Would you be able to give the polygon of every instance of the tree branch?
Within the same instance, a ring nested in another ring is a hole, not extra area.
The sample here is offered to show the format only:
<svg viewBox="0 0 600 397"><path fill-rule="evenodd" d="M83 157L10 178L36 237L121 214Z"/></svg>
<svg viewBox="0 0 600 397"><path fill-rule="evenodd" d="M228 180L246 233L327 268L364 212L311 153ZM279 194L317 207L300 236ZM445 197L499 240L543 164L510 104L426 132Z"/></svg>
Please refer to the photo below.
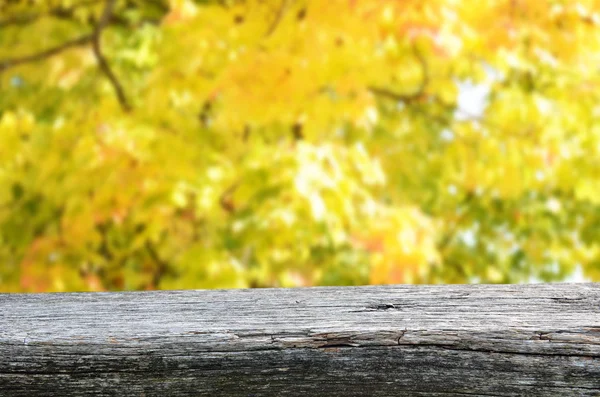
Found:
<svg viewBox="0 0 600 397"><path fill-rule="evenodd" d="M66 50L71 48L85 45L91 42L93 51L99 67L109 80L117 96L119 103L124 111L130 111L131 107L128 102L121 84L112 70L107 60L102 52L101 43L101 35L104 29L110 22L115 4L117 0L106 0L106 4L101 16L92 33L64 43L58 46L33 54L21 57L0 60L0 72L23 64L41 61L58 54Z"/></svg>
<svg viewBox="0 0 600 397"><path fill-rule="evenodd" d="M145 247L151 259L156 265L156 270L152 277L152 288L158 289L161 282L164 276L170 273L170 267L169 263L163 260L158 253L154 245L150 240L146 240Z"/></svg>
<svg viewBox="0 0 600 397"><path fill-rule="evenodd" d="M85 45L93 41L94 35L85 35L81 37L64 43L60 45L38 53L20 57L0 60L0 72L23 64L41 61L71 48Z"/></svg>
<svg viewBox="0 0 600 397"><path fill-rule="evenodd" d="M280 6L277 11L275 18L271 24L268 30L265 35L265 38L270 36L274 33L282 19L288 6L290 2L290 0L281 0L281 2Z"/></svg>
<svg viewBox="0 0 600 397"><path fill-rule="evenodd" d="M400 102L409 103L421 99L424 94L430 79L426 61L422 54L413 46L413 52L421 67L422 73L422 79L419 87L415 92L407 94L401 94L389 89L375 86L369 86L368 88L373 94L390 99Z"/></svg>
<svg viewBox="0 0 600 397"><path fill-rule="evenodd" d="M101 36L103 29L107 26L111 19L116 0L106 0L106 4L92 36L92 48L100 69L106 76L109 80L117 96L119 102L123 110L127 112L131 110L131 107L128 102L121 84L112 70L102 51L101 44Z"/></svg>
<svg viewBox="0 0 600 397"><path fill-rule="evenodd" d="M236 209L235 203L233 201L232 194L236 191L240 184L240 182L238 181L231 185L223 192L219 198L219 203L223 210L230 214L235 213Z"/></svg>

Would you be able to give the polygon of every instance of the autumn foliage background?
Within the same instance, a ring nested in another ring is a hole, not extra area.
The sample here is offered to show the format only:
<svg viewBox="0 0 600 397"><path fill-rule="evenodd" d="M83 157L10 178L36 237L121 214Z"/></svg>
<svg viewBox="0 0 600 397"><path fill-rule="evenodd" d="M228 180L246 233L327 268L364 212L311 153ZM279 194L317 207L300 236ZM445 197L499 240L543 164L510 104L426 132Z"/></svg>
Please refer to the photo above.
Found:
<svg viewBox="0 0 600 397"><path fill-rule="evenodd" d="M203 0L0 0L0 291L51 291L204 288L412 283L524 282L575 279L600 281L600 1L452 0Z"/></svg>

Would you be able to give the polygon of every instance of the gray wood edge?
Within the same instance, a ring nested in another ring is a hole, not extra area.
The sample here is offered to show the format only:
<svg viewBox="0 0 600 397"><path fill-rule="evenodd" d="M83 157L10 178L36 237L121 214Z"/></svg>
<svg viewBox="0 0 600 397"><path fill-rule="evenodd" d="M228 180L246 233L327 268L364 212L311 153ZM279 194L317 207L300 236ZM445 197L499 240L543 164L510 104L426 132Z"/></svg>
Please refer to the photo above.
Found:
<svg viewBox="0 0 600 397"><path fill-rule="evenodd" d="M0 396L73 395L275 396L279 395L368 396L453 396L476 395L503 396L563 396L567 395L600 396L600 284L538 284L534 285L473 285L330 287L286 289L225 290L47 294L0 294Z"/></svg>

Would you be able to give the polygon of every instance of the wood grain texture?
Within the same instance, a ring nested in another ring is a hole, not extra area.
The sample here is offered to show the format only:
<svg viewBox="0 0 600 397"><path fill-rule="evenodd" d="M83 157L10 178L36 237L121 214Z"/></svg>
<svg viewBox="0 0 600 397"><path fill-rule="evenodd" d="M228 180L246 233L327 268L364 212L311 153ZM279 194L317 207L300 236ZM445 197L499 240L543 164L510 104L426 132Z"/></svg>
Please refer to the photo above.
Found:
<svg viewBox="0 0 600 397"><path fill-rule="evenodd" d="M328 288L49 294L0 294L0 396L13 396L424 396L600 396L600 284L542 284L536 285L385 286Z"/></svg>

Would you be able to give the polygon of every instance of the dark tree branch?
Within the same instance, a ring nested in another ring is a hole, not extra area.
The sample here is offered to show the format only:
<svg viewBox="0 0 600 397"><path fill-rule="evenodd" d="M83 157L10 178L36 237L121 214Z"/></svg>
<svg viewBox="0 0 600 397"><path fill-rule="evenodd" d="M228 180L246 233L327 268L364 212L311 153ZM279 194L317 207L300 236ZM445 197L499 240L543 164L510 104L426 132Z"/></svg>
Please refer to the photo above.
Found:
<svg viewBox="0 0 600 397"><path fill-rule="evenodd" d="M97 251L99 255L103 257L107 263L112 262L115 258L109 247L108 238L108 232L110 226L108 222L104 222L96 225L96 231L100 234L101 238L101 242L99 247Z"/></svg>
<svg viewBox="0 0 600 397"><path fill-rule="evenodd" d="M106 76L109 80L117 96L119 103L124 111L130 111L131 107L127 99L122 86L109 64L102 51L101 42L101 35L103 31L111 21L116 0L106 0L106 4L93 33L81 37L64 43L56 47L33 54L21 57L0 60L0 72L23 64L41 61L58 54L70 48L81 46L91 43L93 52L98 63L99 68Z"/></svg>
<svg viewBox="0 0 600 397"><path fill-rule="evenodd" d="M269 37L270 36L274 33L281 21L290 2L290 0L281 0L281 3L277 11L275 18L269 27L268 31L266 32L265 37Z"/></svg>
<svg viewBox="0 0 600 397"><path fill-rule="evenodd" d="M297 122L292 125L292 134L295 141L303 140L304 138L303 125L301 122Z"/></svg>
<svg viewBox="0 0 600 397"><path fill-rule="evenodd" d="M85 45L93 41L95 35L85 35L81 37L64 43L60 45L38 53L20 57L0 60L0 72L23 64L41 61L58 54L68 49Z"/></svg>
<svg viewBox="0 0 600 397"><path fill-rule="evenodd" d="M234 204L232 196L239 186L240 182L239 181L234 183L225 190L221 195L219 199L219 204L227 213L231 214L235 213L236 209L235 202Z"/></svg>
<svg viewBox="0 0 600 397"><path fill-rule="evenodd" d="M146 240L145 247L151 259L157 267L153 275L152 280L152 288L159 289L159 285L164 276L170 272L170 267L169 263L163 260L158 253L154 245L150 240Z"/></svg>
<svg viewBox="0 0 600 397"><path fill-rule="evenodd" d="M369 86L368 88L373 94L393 100L400 102L408 103L413 102L417 100L422 97L422 92L418 91L414 93L408 94L401 94L389 89L375 86Z"/></svg>
<svg viewBox="0 0 600 397"><path fill-rule="evenodd" d="M246 124L244 127L243 134L242 138L243 142L247 142L250 136L251 132L251 128L249 124Z"/></svg>
<svg viewBox="0 0 600 397"><path fill-rule="evenodd" d="M109 80L117 96L119 102L123 110L127 112L131 110L131 107L125 95L123 88L121 84L112 70L107 60L102 52L101 41L102 30L108 25L111 19L116 0L106 0L106 5L93 33L92 38L92 48L100 69L106 76Z"/></svg>
<svg viewBox="0 0 600 397"><path fill-rule="evenodd" d="M420 85L414 93L402 94L386 88L374 86L369 86L368 88L373 94L397 101L407 103L414 102L422 98L429 82L429 73L426 61L422 54L413 46L413 52L420 65L422 72L422 79Z"/></svg>

